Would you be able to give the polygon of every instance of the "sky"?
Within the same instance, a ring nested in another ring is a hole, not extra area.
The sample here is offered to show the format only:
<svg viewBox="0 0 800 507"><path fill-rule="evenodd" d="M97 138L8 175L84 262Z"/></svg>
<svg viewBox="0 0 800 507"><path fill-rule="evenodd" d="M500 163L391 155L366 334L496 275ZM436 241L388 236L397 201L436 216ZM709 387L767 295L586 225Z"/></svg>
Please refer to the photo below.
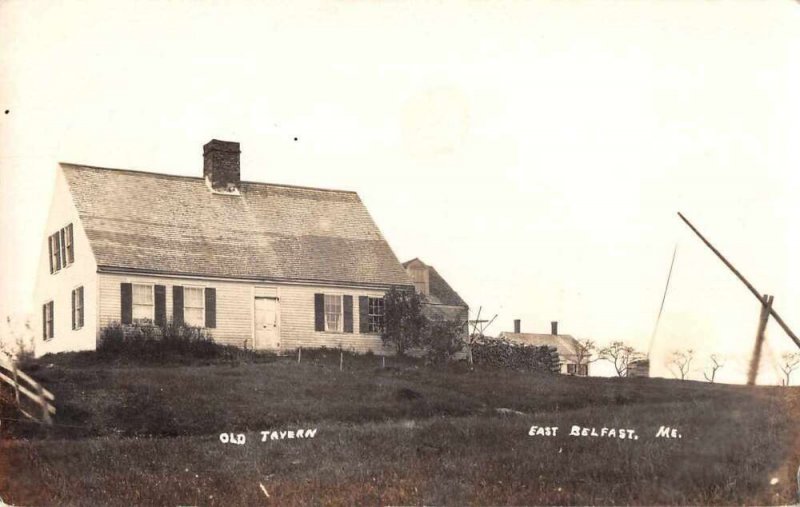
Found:
<svg viewBox="0 0 800 507"><path fill-rule="evenodd" d="M320 2L79 2L5 1L0 9L0 316L33 313L32 292L57 165L59 161L195 176L202 174L202 145L213 138L240 142L243 180L356 190L401 261L416 257L435 267L482 318L498 315L488 334L510 331L518 317L524 331L546 333L555 319L561 332L602 343L622 340L651 355L654 375L671 376L665 364L672 350L692 348L698 353L690 377L700 379L709 353L727 357L718 379L741 383L755 336L760 304L675 215L681 210L762 292L775 295L774 309L800 333L800 213L796 197L800 188L800 3L789 1L740 1ZM769 326L760 382L776 383L775 359L795 347L773 321ZM675 245L678 255L652 350L650 343ZM596 373L611 373L598 363Z"/></svg>

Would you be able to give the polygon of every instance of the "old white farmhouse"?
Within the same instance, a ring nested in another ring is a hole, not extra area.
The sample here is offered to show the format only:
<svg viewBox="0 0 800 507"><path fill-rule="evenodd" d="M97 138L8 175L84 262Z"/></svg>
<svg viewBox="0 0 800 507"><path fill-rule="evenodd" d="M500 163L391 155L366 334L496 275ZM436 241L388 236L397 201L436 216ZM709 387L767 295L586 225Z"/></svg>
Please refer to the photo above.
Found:
<svg viewBox="0 0 800 507"><path fill-rule="evenodd" d="M100 330L113 322L151 321L157 324L173 321L206 328L217 342L250 348L275 350L324 346L384 353L378 330L382 323L382 297L389 286L414 286L355 192L240 181L239 143L213 140L204 146L203 177L188 177L60 163L35 292L38 309L36 354L95 349Z"/></svg>

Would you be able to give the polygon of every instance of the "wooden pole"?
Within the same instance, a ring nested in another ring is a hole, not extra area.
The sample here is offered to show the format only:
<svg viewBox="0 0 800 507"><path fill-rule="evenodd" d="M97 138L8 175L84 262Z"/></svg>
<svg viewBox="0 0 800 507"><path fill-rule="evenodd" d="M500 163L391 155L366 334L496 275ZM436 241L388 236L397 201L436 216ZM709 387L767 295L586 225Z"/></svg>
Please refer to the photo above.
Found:
<svg viewBox="0 0 800 507"><path fill-rule="evenodd" d="M12 369L14 384L15 398L16 404L18 408L20 407L19 388L19 381L18 379L16 363L12 361Z"/></svg>
<svg viewBox="0 0 800 507"><path fill-rule="evenodd" d="M340 351L340 371L343 371L343 351Z"/></svg>
<svg viewBox="0 0 800 507"><path fill-rule="evenodd" d="M691 229L717 256L745 285L762 304L764 304L761 294L754 287L712 244L678 211L679 216ZM774 309L770 306L769 311L769 315L771 315L786 333L795 343L800 348L800 338L797 337Z"/></svg>
<svg viewBox="0 0 800 507"><path fill-rule="evenodd" d="M38 398L38 402L42 410L42 418L44 423L51 425L52 423L52 419L49 412L48 403L44 395L43 389L41 385L37 383L36 386L36 390Z"/></svg>
<svg viewBox="0 0 800 507"><path fill-rule="evenodd" d="M382 356L382 368L385 369L385 356Z"/></svg>
<svg viewBox="0 0 800 507"><path fill-rule="evenodd" d="M769 310L775 297L765 294L762 299L763 303L761 308L754 349L750 364L747 385L755 385L757 378L765 332L769 317Z"/></svg>
<svg viewBox="0 0 800 507"><path fill-rule="evenodd" d="M301 361L301 357L302 347L298 347L298 353L297 362L299 365Z"/></svg>

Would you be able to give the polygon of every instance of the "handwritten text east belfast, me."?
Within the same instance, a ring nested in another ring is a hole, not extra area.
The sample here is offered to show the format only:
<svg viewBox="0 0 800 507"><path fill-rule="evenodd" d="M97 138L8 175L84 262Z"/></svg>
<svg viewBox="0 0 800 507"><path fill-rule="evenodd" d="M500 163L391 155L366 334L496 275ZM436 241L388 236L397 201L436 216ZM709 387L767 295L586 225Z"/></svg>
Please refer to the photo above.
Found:
<svg viewBox="0 0 800 507"><path fill-rule="evenodd" d="M571 437L606 438L625 440L639 440L639 436L635 429L627 428L583 426L579 425L571 425L567 435ZM559 435L559 426L548 426L532 425L529 430L528 435L532 437L555 437ZM677 428L666 426L661 426L655 434L655 438L674 439L683 438Z"/></svg>

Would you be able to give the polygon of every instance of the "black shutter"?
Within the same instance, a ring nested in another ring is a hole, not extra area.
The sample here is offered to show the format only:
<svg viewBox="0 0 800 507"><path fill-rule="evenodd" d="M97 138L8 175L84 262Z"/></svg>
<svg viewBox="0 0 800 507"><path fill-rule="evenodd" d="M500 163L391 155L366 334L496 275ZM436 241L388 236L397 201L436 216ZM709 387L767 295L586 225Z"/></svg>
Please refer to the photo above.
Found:
<svg viewBox="0 0 800 507"><path fill-rule="evenodd" d="M205 328L216 328L216 288L206 288L204 292L205 292Z"/></svg>
<svg viewBox="0 0 800 507"><path fill-rule="evenodd" d="M84 314L85 310L84 301L84 289L82 285L78 290L80 311L78 315L79 321L79 327L83 327L84 323Z"/></svg>
<svg viewBox="0 0 800 507"><path fill-rule="evenodd" d="M343 298L343 329L345 333L353 333L353 297L350 295L344 295Z"/></svg>
<svg viewBox="0 0 800 507"><path fill-rule="evenodd" d="M77 289L73 289L71 295L71 304L72 308L71 310L72 330L76 330L76 301Z"/></svg>
<svg viewBox="0 0 800 507"><path fill-rule="evenodd" d="M56 253L55 262L54 272L60 271L62 262L61 259L60 235L58 232L53 235L53 247Z"/></svg>
<svg viewBox="0 0 800 507"><path fill-rule="evenodd" d="M184 321L184 308L183 287L177 285L173 287L173 323L178 326L183 325Z"/></svg>
<svg viewBox="0 0 800 507"><path fill-rule="evenodd" d="M314 296L315 307L314 311L315 321L315 331L324 331L325 328L324 323L324 294L320 293L316 293Z"/></svg>
<svg viewBox="0 0 800 507"><path fill-rule="evenodd" d="M369 333L369 310L368 312L369 298L366 296L359 296L359 317L360 323L359 327L360 333L364 334Z"/></svg>
<svg viewBox="0 0 800 507"><path fill-rule="evenodd" d="M48 337L49 338L53 338L54 336L55 323L54 306L54 302L52 301L48 303L49 308L50 322L50 331Z"/></svg>
<svg viewBox="0 0 800 507"><path fill-rule="evenodd" d="M72 264L74 261L74 246L73 225L69 224L66 230L66 234L69 240L68 243L67 255L68 257L68 264Z"/></svg>
<svg viewBox="0 0 800 507"><path fill-rule="evenodd" d="M52 235L48 237L49 264L50 268L50 274L54 273L53 252L53 237Z"/></svg>
<svg viewBox="0 0 800 507"><path fill-rule="evenodd" d="M154 311L154 315L155 325L163 327L166 323L166 287L163 285L154 285L154 302L155 306Z"/></svg>
<svg viewBox="0 0 800 507"><path fill-rule="evenodd" d="M67 266L66 242L65 237L65 230L63 227L59 232L60 243L61 261L60 265L62 268Z"/></svg>
<svg viewBox="0 0 800 507"><path fill-rule="evenodd" d="M47 308L48 304L47 303L42 306L42 313L43 335L43 339L47 339L48 338L47 333Z"/></svg>
<svg viewBox="0 0 800 507"><path fill-rule="evenodd" d="M122 324L132 324L132 283L120 283L121 295L121 320Z"/></svg>

